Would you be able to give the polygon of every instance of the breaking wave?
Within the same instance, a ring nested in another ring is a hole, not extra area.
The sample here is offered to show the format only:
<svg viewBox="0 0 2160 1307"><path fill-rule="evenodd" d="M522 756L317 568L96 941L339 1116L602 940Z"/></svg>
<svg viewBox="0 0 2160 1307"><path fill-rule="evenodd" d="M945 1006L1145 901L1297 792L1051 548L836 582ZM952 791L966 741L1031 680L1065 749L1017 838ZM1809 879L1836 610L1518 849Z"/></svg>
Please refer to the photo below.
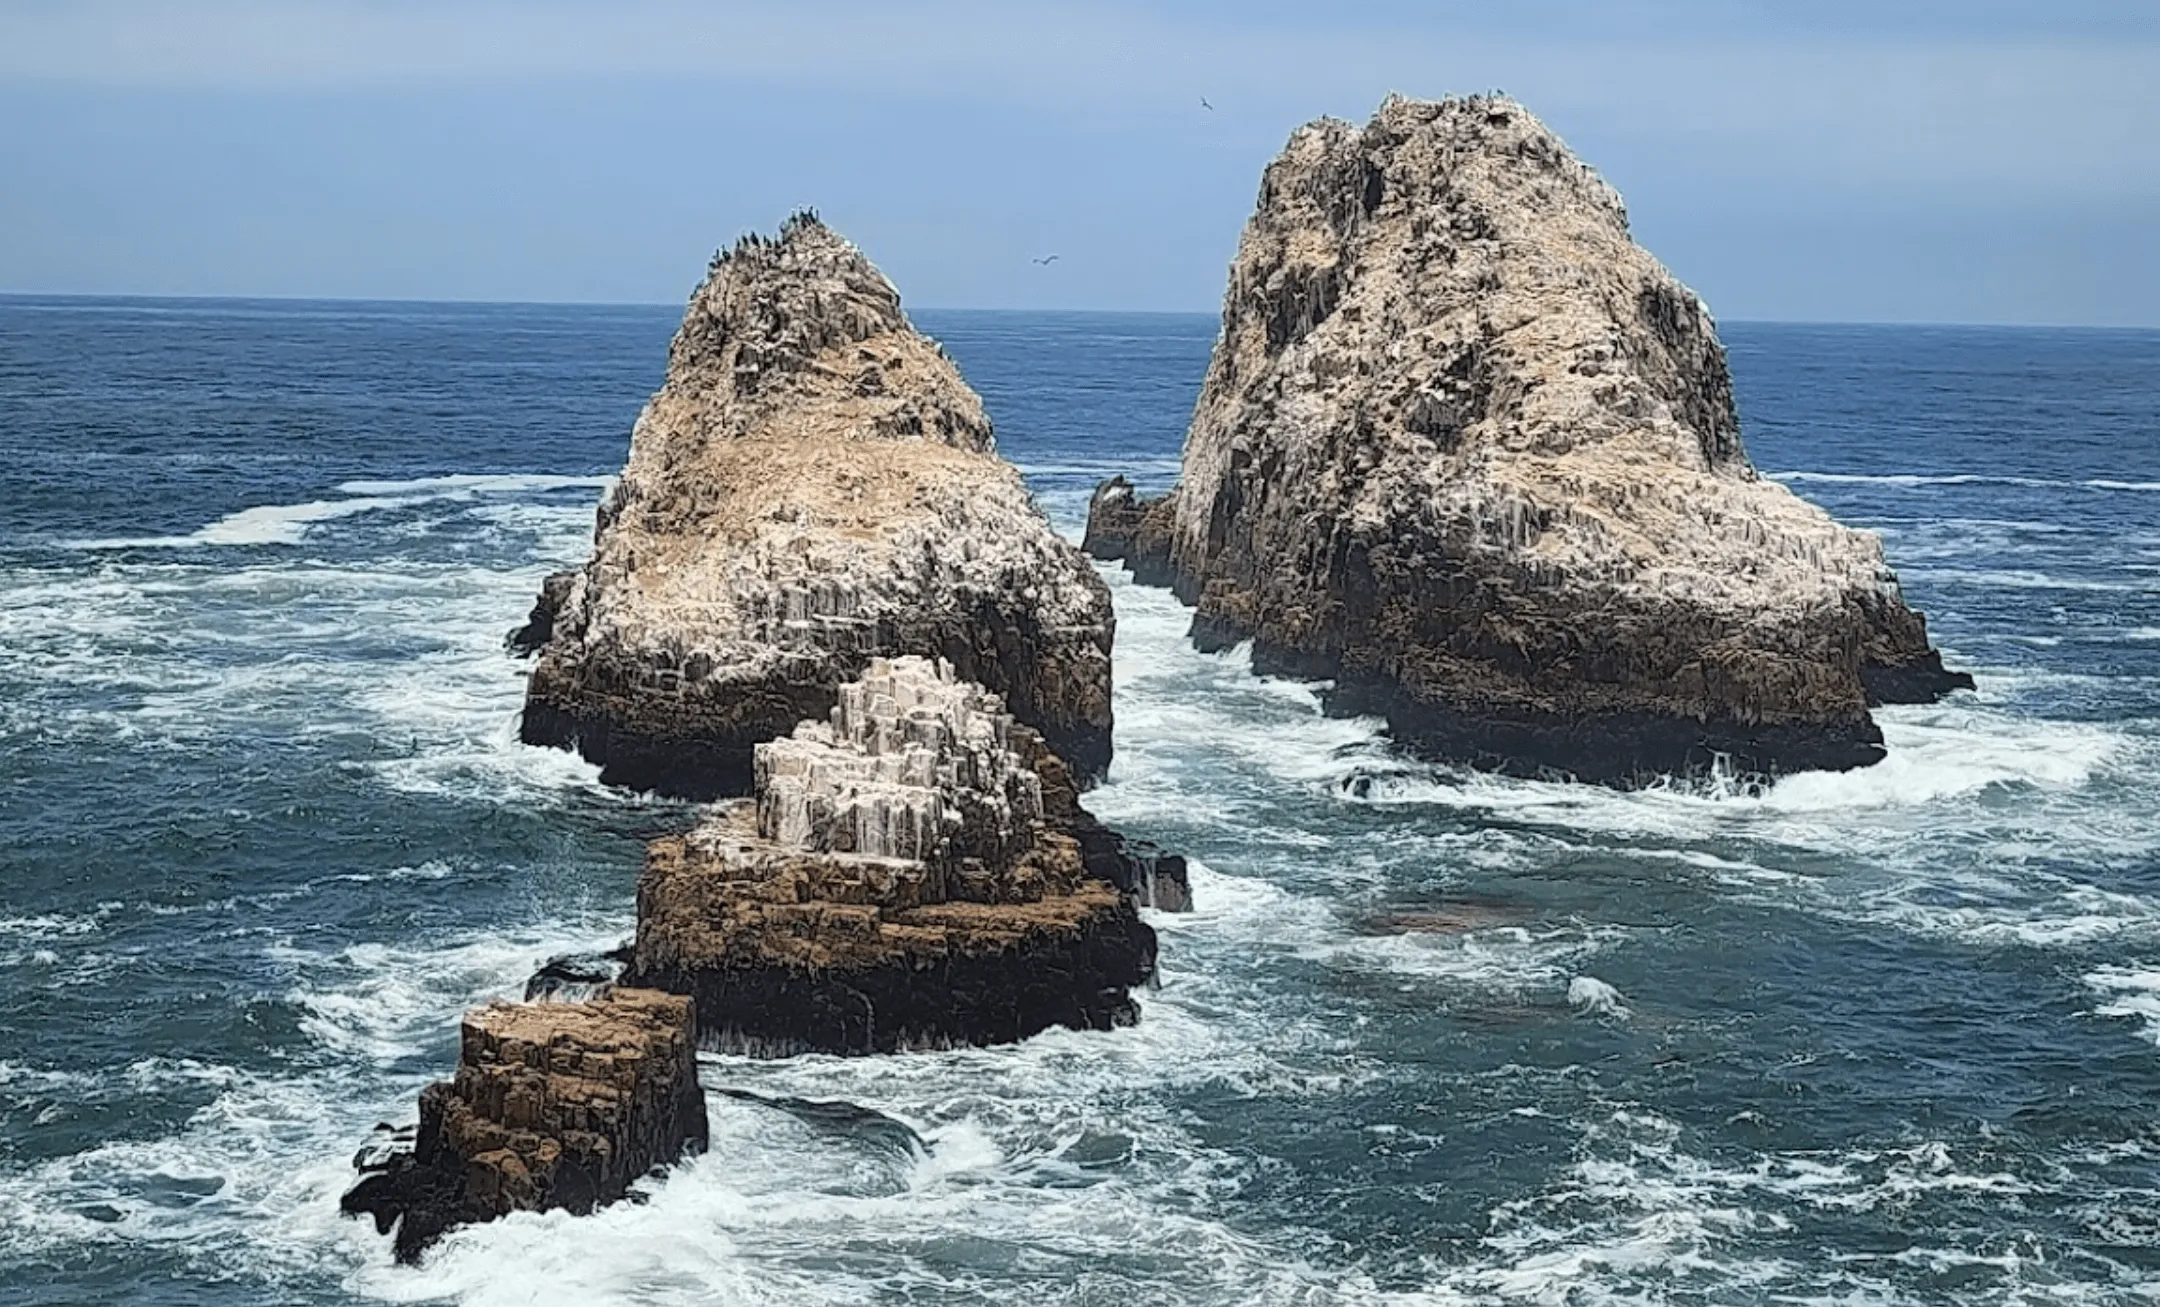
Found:
<svg viewBox="0 0 2160 1307"><path fill-rule="evenodd" d="M439 500L467 500L486 495L522 495L567 489L604 490L614 478L529 475L455 475L411 480L352 480L336 487L348 498L279 505L263 505L235 511L184 536L87 539L68 542L74 548L88 550L172 549L300 544L318 524L359 515L409 507Z"/></svg>
<svg viewBox="0 0 2160 1307"><path fill-rule="evenodd" d="M2054 490L2076 489L2141 493L2160 493L2160 481L2128 481L2100 478L2068 480L1982 474L1858 474L1787 470L1765 474L1776 480L1788 482L1915 488L1942 486L2010 486Z"/></svg>

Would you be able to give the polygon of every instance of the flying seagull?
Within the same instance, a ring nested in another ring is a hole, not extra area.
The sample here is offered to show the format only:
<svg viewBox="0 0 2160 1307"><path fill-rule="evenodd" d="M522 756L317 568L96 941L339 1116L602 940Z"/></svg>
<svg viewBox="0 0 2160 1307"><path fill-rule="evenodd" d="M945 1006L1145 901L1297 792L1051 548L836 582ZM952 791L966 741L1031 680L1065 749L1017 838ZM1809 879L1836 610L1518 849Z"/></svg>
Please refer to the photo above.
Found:
<svg viewBox="0 0 2160 1307"><path fill-rule="evenodd" d="M1206 110L1213 111L1214 107L1205 97L1201 97L1200 102Z"/></svg>
<svg viewBox="0 0 2160 1307"><path fill-rule="evenodd" d="M1052 254L1048 256L1035 258L1031 262L1040 265L1047 265L1057 260L1060 256L1056 254Z"/></svg>

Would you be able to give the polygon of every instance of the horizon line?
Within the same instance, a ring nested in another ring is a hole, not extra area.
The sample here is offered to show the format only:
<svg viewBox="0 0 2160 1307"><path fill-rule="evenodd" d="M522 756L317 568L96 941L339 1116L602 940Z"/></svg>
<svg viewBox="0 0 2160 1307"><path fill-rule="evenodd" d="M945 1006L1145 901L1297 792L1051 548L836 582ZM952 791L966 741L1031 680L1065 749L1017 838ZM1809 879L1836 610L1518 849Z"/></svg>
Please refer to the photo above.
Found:
<svg viewBox="0 0 2160 1307"><path fill-rule="evenodd" d="M341 295L15 291L0 288L0 301L65 300L215 304L332 304L402 306L454 306L474 308L639 309L680 309L685 302L632 300L441 298ZM1718 325L1826 326L2144 332L2160 332L2160 322L2130 323L2035 321L2018 322L1939 319L1721 316L1711 312ZM902 307L907 312L998 314L1060 314L1082 316L1220 317L1220 309L1017 308L927 304Z"/></svg>

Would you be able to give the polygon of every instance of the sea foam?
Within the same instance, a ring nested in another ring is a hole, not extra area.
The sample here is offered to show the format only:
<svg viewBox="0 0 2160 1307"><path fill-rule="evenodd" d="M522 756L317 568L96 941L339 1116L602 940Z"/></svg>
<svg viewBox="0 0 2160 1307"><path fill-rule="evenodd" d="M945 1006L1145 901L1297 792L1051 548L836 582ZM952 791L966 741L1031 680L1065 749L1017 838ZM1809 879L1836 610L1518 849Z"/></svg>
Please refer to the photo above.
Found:
<svg viewBox="0 0 2160 1307"><path fill-rule="evenodd" d="M464 500L483 495L517 495L566 489L606 489L614 478L531 475L454 475L410 480L352 480L336 486L347 498L256 506L232 512L188 534L179 536L85 539L68 542L75 548L89 550L153 549L290 545L302 543L315 525L348 517L421 504L436 500Z"/></svg>

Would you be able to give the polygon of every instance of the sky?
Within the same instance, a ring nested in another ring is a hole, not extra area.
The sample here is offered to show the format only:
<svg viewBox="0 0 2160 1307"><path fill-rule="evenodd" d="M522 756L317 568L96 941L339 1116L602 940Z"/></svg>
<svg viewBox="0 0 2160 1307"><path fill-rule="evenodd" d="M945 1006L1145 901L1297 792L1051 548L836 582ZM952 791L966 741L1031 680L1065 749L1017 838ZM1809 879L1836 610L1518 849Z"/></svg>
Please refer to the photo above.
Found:
<svg viewBox="0 0 2160 1307"><path fill-rule="evenodd" d="M1498 89L1522 99L1626 196L1636 235L1727 319L2160 325L2160 0L1346 0L723 2L629 0L0 0L0 292L283 296L682 303L716 247L808 204L867 251L916 307L1214 311L1262 169L1298 124L1326 114L1363 122L1389 91L1424 97Z"/></svg>

